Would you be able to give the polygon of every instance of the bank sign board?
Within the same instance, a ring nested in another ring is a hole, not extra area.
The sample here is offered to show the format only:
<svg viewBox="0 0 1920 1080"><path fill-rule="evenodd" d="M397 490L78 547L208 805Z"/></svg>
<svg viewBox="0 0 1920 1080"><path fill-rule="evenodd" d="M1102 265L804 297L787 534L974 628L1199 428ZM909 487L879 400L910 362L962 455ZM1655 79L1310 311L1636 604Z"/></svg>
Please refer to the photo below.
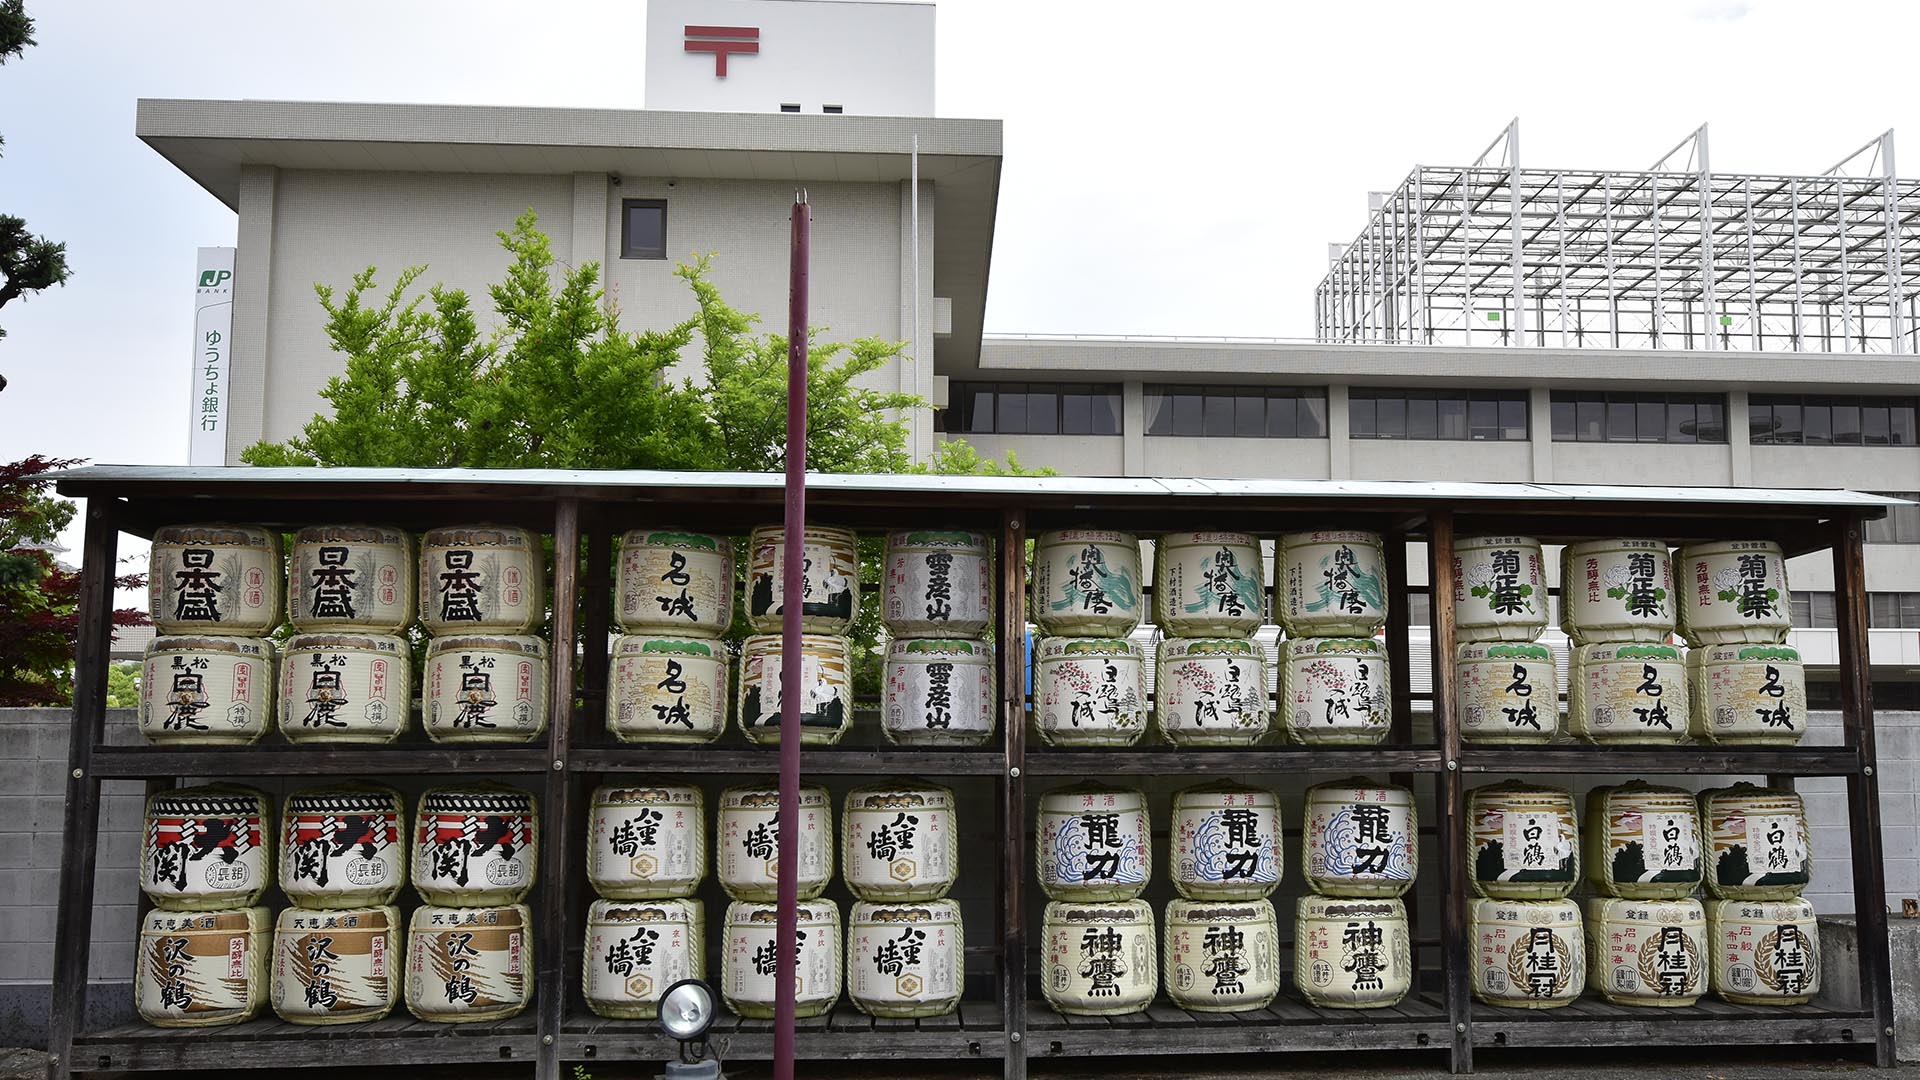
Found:
<svg viewBox="0 0 1920 1080"><path fill-rule="evenodd" d="M190 381L190 428L189 465L227 465L226 452L230 389L230 359L232 326L235 248L229 247L199 247L195 273L194 331Z"/></svg>

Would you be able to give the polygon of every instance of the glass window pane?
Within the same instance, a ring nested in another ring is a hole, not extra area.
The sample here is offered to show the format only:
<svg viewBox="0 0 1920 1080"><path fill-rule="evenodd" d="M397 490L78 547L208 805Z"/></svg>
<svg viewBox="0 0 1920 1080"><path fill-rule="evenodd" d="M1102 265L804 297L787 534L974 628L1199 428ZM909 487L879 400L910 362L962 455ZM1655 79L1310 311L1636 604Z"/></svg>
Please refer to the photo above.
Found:
<svg viewBox="0 0 1920 1080"><path fill-rule="evenodd" d="M1575 413L1576 407L1573 402L1554 399L1551 405L1552 438L1556 441L1572 441L1575 437Z"/></svg>
<svg viewBox="0 0 1920 1080"><path fill-rule="evenodd" d="M1411 398L1407 402L1407 434L1410 439L1430 440L1438 438L1438 403L1434 398L1430 397Z"/></svg>
<svg viewBox="0 0 1920 1080"><path fill-rule="evenodd" d="M1864 405L1861 410L1861 440L1864 445L1881 446L1888 445L1890 440L1890 419L1888 407L1884 405Z"/></svg>
<svg viewBox="0 0 1920 1080"><path fill-rule="evenodd" d="M1803 439L1806 445L1830 445L1832 441L1832 422L1831 407L1826 404L1807 403L1803 408L1802 422L1803 428Z"/></svg>
<svg viewBox="0 0 1920 1080"><path fill-rule="evenodd" d="M1656 443L1664 441L1666 433L1666 402L1662 400L1642 400L1636 402L1637 424L1637 441L1645 443Z"/></svg>
<svg viewBox="0 0 1920 1080"><path fill-rule="evenodd" d="M1781 444L1800 444L1802 437L1800 404L1795 403L1777 403L1772 406L1773 442Z"/></svg>
<svg viewBox="0 0 1920 1080"><path fill-rule="evenodd" d="M1877 628L1898 628L1897 598L1896 594L1875 592L1869 594L1869 626Z"/></svg>
<svg viewBox="0 0 1920 1080"><path fill-rule="evenodd" d="M1205 394L1204 434L1211 437L1231 436L1234 432L1234 397L1229 394L1215 391Z"/></svg>
<svg viewBox="0 0 1920 1080"><path fill-rule="evenodd" d="M1790 605L1792 626L1804 628L1809 626L1811 618L1811 602L1809 596L1805 594L1792 594Z"/></svg>
<svg viewBox="0 0 1920 1080"><path fill-rule="evenodd" d="M974 433L990 433L995 430L994 401L995 397L991 383L969 387L966 409L966 431Z"/></svg>
<svg viewBox="0 0 1920 1080"><path fill-rule="evenodd" d="M1499 407L1500 423L1503 439L1513 441L1524 441L1528 439L1528 403L1526 399L1508 398L1501 401Z"/></svg>
<svg viewBox="0 0 1920 1080"><path fill-rule="evenodd" d="M1404 439L1406 435L1406 399L1398 397L1380 398L1376 402L1376 437L1381 438Z"/></svg>
<svg viewBox="0 0 1920 1080"><path fill-rule="evenodd" d="M1497 440L1499 436L1499 410L1497 401L1489 399L1470 399L1468 403L1468 437L1472 440Z"/></svg>
<svg viewBox="0 0 1920 1080"><path fill-rule="evenodd" d="M1894 543L1920 543L1920 507L1896 507L1890 510L1887 520L1892 522ZM1915 493L1906 493L1902 497L1910 500L1917 499Z"/></svg>
<svg viewBox="0 0 1920 1080"><path fill-rule="evenodd" d="M1234 400L1235 414L1233 435L1243 437L1260 437L1265 435L1265 395L1239 394Z"/></svg>
<svg viewBox="0 0 1920 1080"><path fill-rule="evenodd" d="M1861 425L1860 406L1856 403L1836 404L1832 407L1832 441L1834 445L1858 445L1860 441Z"/></svg>
<svg viewBox="0 0 1920 1080"><path fill-rule="evenodd" d="M1028 430L1028 397L1024 386L1011 386L1002 384L999 391L997 432L1004 434L1025 434Z"/></svg>
<svg viewBox="0 0 1920 1080"><path fill-rule="evenodd" d="M1920 593L1910 592L1898 593L1899 603L1900 627L1907 629L1920 629Z"/></svg>
<svg viewBox="0 0 1920 1080"><path fill-rule="evenodd" d="M1085 387L1063 387L1060 392L1060 426L1059 430L1061 434L1089 434L1090 400Z"/></svg>
<svg viewBox="0 0 1920 1080"><path fill-rule="evenodd" d="M1867 543L1895 543L1896 532L1894 512L1890 512L1886 517L1865 521L1863 528L1863 540Z"/></svg>
<svg viewBox="0 0 1920 1080"><path fill-rule="evenodd" d="M1667 420L1666 443L1692 443L1696 441L1695 428L1697 420L1695 406L1690 400L1671 401L1666 406Z"/></svg>
<svg viewBox="0 0 1920 1080"><path fill-rule="evenodd" d="M666 207L663 202L647 201L630 201L625 204L623 247L623 258L664 258L666 242Z"/></svg>
<svg viewBox="0 0 1920 1080"><path fill-rule="evenodd" d="M1725 422L1725 408L1724 400L1699 401L1696 405L1696 440L1700 442L1723 443L1727 441Z"/></svg>
<svg viewBox="0 0 1920 1080"><path fill-rule="evenodd" d="M1916 429L1915 407L1911 404L1900 404L1890 407L1890 445L1909 446L1916 444Z"/></svg>
<svg viewBox="0 0 1920 1080"><path fill-rule="evenodd" d="M1120 433L1119 415L1121 410L1121 395L1117 392L1097 390L1089 396L1090 414L1089 433L1095 435L1116 435Z"/></svg>
<svg viewBox="0 0 1920 1080"><path fill-rule="evenodd" d="M1464 398L1450 397L1437 401L1438 423L1438 439L1463 440L1468 437L1467 420L1467 403Z"/></svg>
<svg viewBox="0 0 1920 1080"><path fill-rule="evenodd" d="M1763 404L1749 404L1749 441L1756 445L1773 443L1775 430L1772 406Z"/></svg>
<svg viewBox="0 0 1920 1080"><path fill-rule="evenodd" d="M1633 402L1610 401L1607 405L1607 419L1606 442L1637 442L1637 410Z"/></svg>
<svg viewBox="0 0 1920 1080"><path fill-rule="evenodd" d="M1058 434L1059 414L1059 396L1055 387L1048 386L1030 391L1028 397L1027 416L1028 434Z"/></svg>
<svg viewBox="0 0 1920 1080"><path fill-rule="evenodd" d="M1811 610L1812 614L1810 625L1816 628L1834 628L1837 624L1835 594L1831 592L1818 592L1811 595Z"/></svg>
<svg viewBox="0 0 1920 1080"><path fill-rule="evenodd" d="M1327 434L1327 402L1323 392L1316 392L1310 395L1302 395L1298 400L1299 409L1297 427L1297 436L1304 438L1324 438Z"/></svg>
<svg viewBox="0 0 1920 1080"><path fill-rule="evenodd" d="M1146 434L1152 436L1164 436L1173 434L1173 395L1161 389L1150 389L1144 393L1144 404L1148 419Z"/></svg>
<svg viewBox="0 0 1920 1080"><path fill-rule="evenodd" d="M1267 436L1278 438L1291 438L1296 436L1296 417L1298 406L1296 399L1289 395L1275 394L1269 397L1266 407L1267 425Z"/></svg>
<svg viewBox="0 0 1920 1080"><path fill-rule="evenodd" d="M1605 403L1594 399L1582 399L1577 404L1577 436L1579 441L1603 441L1605 437Z"/></svg>
<svg viewBox="0 0 1920 1080"><path fill-rule="evenodd" d="M1203 434L1203 398L1197 390L1183 388L1174 395L1174 434L1181 436L1199 436Z"/></svg>
<svg viewBox="0 0 1920 1080"><path fill-rule="evenodd" d="M1376 438L1376 401L1371 398L1352 397L1350 401L1349 434L1351 438Z"/></svg>

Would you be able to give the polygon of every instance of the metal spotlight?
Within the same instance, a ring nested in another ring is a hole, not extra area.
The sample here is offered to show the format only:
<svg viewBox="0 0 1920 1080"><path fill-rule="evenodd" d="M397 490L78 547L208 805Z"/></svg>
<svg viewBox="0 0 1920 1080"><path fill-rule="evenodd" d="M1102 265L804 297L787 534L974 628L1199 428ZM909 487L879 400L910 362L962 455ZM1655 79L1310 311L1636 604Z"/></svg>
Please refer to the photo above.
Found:
<svg viewBox="0 0 1920 1080"><path fill-rule="evenodd" d="M697 979L686 979L669 986L659 1000L658 1019L662 1030L680 1043L680 1061L667 1063L661 1080L725 1080L718 1060L705 1060L707 1046L705 1037L714 1020L716 1012L714 993L708 985Z"/></svg>

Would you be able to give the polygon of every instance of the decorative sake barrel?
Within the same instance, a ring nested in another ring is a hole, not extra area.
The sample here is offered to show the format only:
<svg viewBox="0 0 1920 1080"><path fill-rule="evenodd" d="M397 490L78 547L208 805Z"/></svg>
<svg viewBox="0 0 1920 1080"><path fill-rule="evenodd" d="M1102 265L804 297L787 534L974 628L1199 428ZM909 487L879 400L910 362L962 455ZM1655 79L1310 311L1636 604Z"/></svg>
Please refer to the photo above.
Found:
<svg viewBox="0 0 1920 1080"><path fill-rule="evenodd" d="M1611 1003L1625 1006L1682 1007L1694 1005L1708 987L1708 964L1704 908L1694 899L1647 901L1612 898L1592 898L1587 901L1585 932L1587 940L1589 986Z"/></svg>
<svg viewBox="0 0 1920 1080"><path fill-rule="evenodd" d="M1178 637L1250 637L1262 623L1265 615L1265 582L1264 565L1258 539L1250 534L1226 532L1182 532L1160 536L1155 546L1153 622L1162 632Z"/></svg>
<svg viewBox="0 0 1920 1080"><path fill-rule="evenodd" d="M514 904L527 895L535 880L537 868L538 814L534 796L520 789L482 782L430 789L420 796L411 853L413 887L430 905L481 907Z"/></svg>
<svg viewBox="0 0 1920 1080"><path fill-rule="evenodd" d="M1710 984L1717 995L1730 1003L1756 1005L1788 1005L1808 1003L1820 990L1821 957L1819 929L1813 904L1805 899L1779 901L1712 900L1705 905L1712 970Z"/></svg>
<svg viewBox="0 0 1920 1080"><path fill-rule="evenodd" d="M723 936L721 992L726 1005L739 1016L751 1019L772 1019L775 1012L777 947L776 942L777 904L735 901L727 907ZM797 975L795 1016L805 1018L830 1012L842 991L840 915L834 901L813 899L798 903L795 955Z"/></svg>
<svg viewBox="0 0 1920 1080"><path fill-rule="evenodd" d="M1619 539L1581 542L1564 547L1561 558L1561 627L1577 645L1596 642L1664 642L1675 628L1674 578L1669 552L1664 542L1651 539Z"/></svg>
<svg viewBox="0 0 1920 1080"><path fill-rule="evenodd" d="M1467 820L1472 885L1475 895L1499 899L1536 900L1566 898L1578 881L1578 833L1573 796L1565 790L1510 781L1473 789L1468 795Z"/></svg>
<svg viewBox="0 0 1920 1080"><path fill-rule="evenodd" d="M776 899L780 829L778 785L763 783L728 788L720 796L716 827L719 882L732 899L770 903ZM820 896L833 876L834 837L830 796L824 786L802 786L799 791L798 896L804 900Z"/></svg>
<svg viewBox="0 0 1920 1080"><path fill-rule="evenodd" d="M1586 878L1600 895L1637 899L1675 899L1691 896L1702 880L1699 818L1694 793L1680 788L1656 786L1637 780L1615 787L1596 787L1588 793L1583 834Z"/></svg>
<svg viewBox="0 0 1920 1080"><path fill-rule="evenodd" d="M303 789L286 796L282 811L278 884L290 900L305 909L357 909L393 904L407 880L406 804L399 792L383 786L361 783L346 783Z"/></svg>
<svg viewBox="0 0 1920 1080"><path fill-rule="evenodd" d="M1310 889L1330 897L1397 897L1405 894L1417 877L1419 854L1417 809L1410 789L1390 784L1380 784L1361 776L1312 786L1305 794L1302 866Z"/></svg>
<svg viewBox="0 0 1920 1080"><path fill-rule="evenodd" d="M1237 1012L1258 1010L1267 1007L1279 993L1281 978L1277 919L1273 905L1264 899L1225 902L1174 899L1166 902L1162 966L1167 994L1178 1007L1196 1012Z"/></svg>
<svg viewBox="0 0 1920 1080"><path fill-rule="evenodd" d="M1149 879L1151 832L1146 795L1138 790L1083 784L1052 791L1040 798L1036 824L1035 862L1042 889L1050 899L1080 903L1125 901L1139 897Z"/></svg>
<svg viewBox="0 0 1920 1080"><path fill-rule="evenodd" d="M1458 539L1451 564L1451 581L1454 597L1457 642L1533 642L1549 624L1548 585L1541 545L1537 539L1517 536L1483 536Z"/></svg>
<svg viewBox="0 0 1920 1080"><path fill-rule="evenodd" d="M257 903L273 879L271 801L265 793L251 788L225 784L167 790L146 799L142 840L140 887L156 907L173 911L211 911L245 908Z"/></svg>
<svg viewBox="0 0 1920 1080"><path fill-rule="evenodd" d="M247 907L229 911L194 913L154 909L141 918L135 974L135 1003L138 1016L157 1027L202 1027L235 1024L253 1019L268 999L271 918L267 907Z"/></svg>
<svg viewBox="0 0 1920 1080"><path fill-rule="evenodd" d="M1708 839L1705 883L1712 898L1751 901L1776 901L1797 898L1810 881L1811 857L1810 834L1801 797L1795 792L1779 791L1741 782L1731 787L1705 791L1700 794L1701 818Z"/></svg>
<svg viewBox="0 0 1920 1080"><path fill-rule="evenodd" d="M1787 645L1737 644L1695 647L1687 653L1687 670L1691 699L1691 734L1706 742L1731 745L1797 745L1806 734L1808 709L1805 673L1800 652Z"/></svg>
<svg viewBox="0 0 1920 1080"><path fill-rule="evenodd" d="M1378 744L1386 738L1390 728L1391 704L1388 660L1380 644L1372 638L1292 638L1281 644L1280 714L1290 739L1311 745Z"/></svg>
<svg viewBox="0 0 1920 1080"><path fill-rule="evenodd" d="M586 876L598 894L609 899L630 900L692 896L706 876L709 859L702 788L692 784L661 782L654 783L602 785L593 792Z"/></svg>
<svg viewBox="0 0 1920 1080"><path fill-rule="evenodd" d="M1286 534L1280 537L1275 602L1276 616L1291 638L1370 637L1385 624L1388 607L1388 586L1382 541L1377 533L1354 531L1323 531Z"/></svg>
<svg viewBox="0 0 1920 1080"><path fill-rule="evenodd" d="M938 899L913 903L885 904L856 901L849 911L846 979L851 1000L862 1012L881 1018L920 1018L947 1015L957 1009L964 983L964 931L958 902Z"/></svg>
<svg viewBox="0 0 1920 1080"><path fill-rule="evenodd" d="M1156 682L1155 724L1165 739L1177 745L1251 745L1270 731L1265 652L1259 642L1238 638L1167 638L1160 641Z"/></svg>
<svg viewBox="0 0 1920 1080"><path fill-rule="evenodd" d="M539 536L521 527L483 526L438 528L425 533L421 545L419 588L422 623L430 635L478 632L515 635L530 633L541 623L545 612L545 581L544 558Z"/></svg>
<svg viewBox="0 0 1920 1080"><path fill-rule="evenodd" d="M946 896L958 876L958 832L953 791L915 778L861 786L848 793L841 819L842 875L849 890L860 900L888 903L935 900Z"/></svg>
<svg viewBox="0 0 1920 1080"><path fill-rule="evenodd" d="M1047 744L1066 747L1125 746L1136 743L1147 727L1147 711L1142 652L1133 642L1119 638L1077 638L1049 637L1040 639L1036 648L1035 676L1038 701L1034 719L1036 735Z"/></svg>
<svg viewBox="0 0 1920 1080"><path fill-rule="evenodd" d="M274 929L271 1001L274 1011L284 1020L299 1025L336 1025L383 1019L400 1000L401 979L390 963L401 959L401 917L397 907L388 905L319 911L296 907L281 910Z"/></svg>
<svg viewBox="0 0 1920 1080"><path fill-rule="evenodd" d="M856 534L848 529L811 525L804 529L802 540L803 553L801 627L808 634L841 635L850 633L859 609L860 579ZM751 627L761 634L778 634L782 631L784 574L784 528L772 524L753 529L749 543L749 589L747 612Z"/></svg>
<svg viewBox="0 0 1920 1080"><path fill-rule="evenodd" d="M1472 960L1472 995L1490 1005L1530 1009L1544 1009L1562 1007L1577 999L1586 985L1585 945L1580 907L1572 900L1517 901L1476 898L1469 902Z"/></svg>
<svg viewBox="0 0 1920 1080"><path fill-rule="evenodd" d="M1220 780L1190 787L1173 794L1169 832L1169 875L1178 893L1187 899L1213 901L1257 900L1269 895L1282 877L1282 828L1278 798L1272 791Z"/></svg>
<svg viewBox="0 0 1920 1080"><path fill-rule="evenodd" d="M153 638L145 653L140 691L139 729L147 741L156 745L244 745L256 742L273 727L274 653L271 639L204 636L174 636Z"/></svg>
<svg viewBox="0 0 1920 1080"><path fill-rule="evenodd" d="M279 532L250 526L207 524L164 526L154 532L150 548L148 580L150 615L158 635L207 634L262 637L279 625L282 615L282 590L285 572Z"/></svg>
<svg viewBox="0 0 1920 1080"><path fill-rule="evenodd" d="M1480 642L1460 644L1456 649L1456 698L1464 740L1491 743L1550 743L1559 731L1558 674L1553 651L1545 645L1515 642Z"/></svg>
<svg viewBox="0 0 1920 1080"><path fill-rule="evenodd" d="M1688 643L1695 646L1748 643L1785 643L1792 622L1785 559L1780 545L1770 540L1741 540L1690 545L1680 548L1676 572L1681 583L1677 625Z"/></svg>
<svg viewBox="0 0 1920 1080"><path fill-rule="evenodd" d="M976 532L918 530L892 532L887 535L883 574L882 619L893 638L979 638L987 632L992 622L992 564L986 535Z"/></svg>
<svg viewBox="0 0 1920 1080"><path fill-rule="evenodd" d="M1306 895L1298 899L1295 929L1294 983L1308 1002L1322 1007L1355 1009L1391 1007L1410 991L1415 969L1404 903L1394 898L1345 899Z"/></svg>
<svg viewBox="0 0 1920 1080"><path fill-rule="evenodd" d="M455 635L434 638L428 642L423 695L426 734L436 742L487 743L526 743L545 732L548 714L548 649L544 640L531 636Z"/></svg>
<svg viewBox="0 0 1920 1080"><path fill-rule="evenodd" d="M411 647L407 640L398 636L330 633L300 635L288 639L283 647L280 677L280 730L291 743L390 743L410 727L412 690Z"/></svg>
<svg viewBox="0 0 1920 1080"><path fill-rule="evenodd" d="M532 928L529 908L522 904L474 907L442 907L429 903L413 910L408 936L409 952L405 997L409 1011L421 1021L449 1023L470 1023L504 1019L520 1013L533 996L534 973Z"/></svg>
<svg viewBox="0 0 1920 1080"><path fill-rule="evenodd" d="M728 699L728 656L725 643L717 640L622 635L613 642L606 721L610 733L622 742L656 744L704 744L715 740L725 731Z"/></svg>
<svg viewBox="0 0 1920 1080"><path fill-rule="evenodd" d="M890 643L883 676L883 731L889 741L898 745L953 746L978 746L990 738L995 728L994 647L987 642L950 639L896 639Z"/></svg>
<svg viewBox="0 0 1920 1080"><path fill-rule="evenodd" d="M802 705L799 714L802 745L831 745L838 742L852 724L854 703L852 646L849 638L805 633L801 640ZM782 639L778 633L746 638L739 680L737 716L740 728L750 741L762 744L779 743L782 700L781 673L783 668Z"/></svg>
<svg viewBox="0 0 1920 1080"><path fill-rule="evenodd" d="M1030 617L1044 636L1123 637L1138 627L1144 614L1139 543L1134 534L1094 529L1072 529L1041 533L1036 540L1030 594Z"/></svg>
<svg viewBox="0 0 1920 1080"><path fill-rule="evenodd" d="M1042 929L1042 991L1047 1001L1058 1013L1082 1016L1117 1015L1138 1012L1150 1006L1158 985L1154 914L1147 902L1137 900L1121 903L1047 902Z"/></svg>
<svg viewBox="0 0 1920 1080"><path fill-rule="evenodd" d="M367 525L306 526L295 534L288 575L288 613L290 622L301 632L344 631L398 635L414 622L416 566L412 534L395 528Z"/></svg>
<svg viewBox="0 0 1920 1080"><path fill-rule="evenodd" d="M582 984L583 997L591 1010L601 1016L624 1019L652 1019L658 1016L658 1002L665 989L685 979L705 979L705 935L702 903L696 899L663 899L639 901L601 900L593 901L588 914Z"/></svg>
<svg viewBox="0 0 1920 1080"><path fill-rule="evenodd" d="M629 634L664 636L721 637L730 629L734 612L734 597L737 580L733 541L726 537L682 530L636 529L623 534L616 573L617 624Z"/></svg>
<svg viewBox="0 0 1920 1080"><path fill-rule="evenodd" d="M1688 741L1691 716L1685 661L1677 648L1665 644L1592 643L1574 647L1569 669L1568 730L1574 737L1594 744L1670 744Z"/></svg>

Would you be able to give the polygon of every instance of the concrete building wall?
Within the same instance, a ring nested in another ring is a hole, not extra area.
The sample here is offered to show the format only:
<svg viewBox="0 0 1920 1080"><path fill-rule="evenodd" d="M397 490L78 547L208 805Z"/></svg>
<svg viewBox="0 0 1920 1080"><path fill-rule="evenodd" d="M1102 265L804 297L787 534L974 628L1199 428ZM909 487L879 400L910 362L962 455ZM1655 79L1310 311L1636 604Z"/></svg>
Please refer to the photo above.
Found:
<svg viewBox="0 0 1920 1080"><path fill-rule="evenodd" d="M1531 452L1528 442L1349 439L1350 478L1358 480L1414 480L1457 481L1468 478L1478 482L1525 482L1533 480Z"/></svg>

